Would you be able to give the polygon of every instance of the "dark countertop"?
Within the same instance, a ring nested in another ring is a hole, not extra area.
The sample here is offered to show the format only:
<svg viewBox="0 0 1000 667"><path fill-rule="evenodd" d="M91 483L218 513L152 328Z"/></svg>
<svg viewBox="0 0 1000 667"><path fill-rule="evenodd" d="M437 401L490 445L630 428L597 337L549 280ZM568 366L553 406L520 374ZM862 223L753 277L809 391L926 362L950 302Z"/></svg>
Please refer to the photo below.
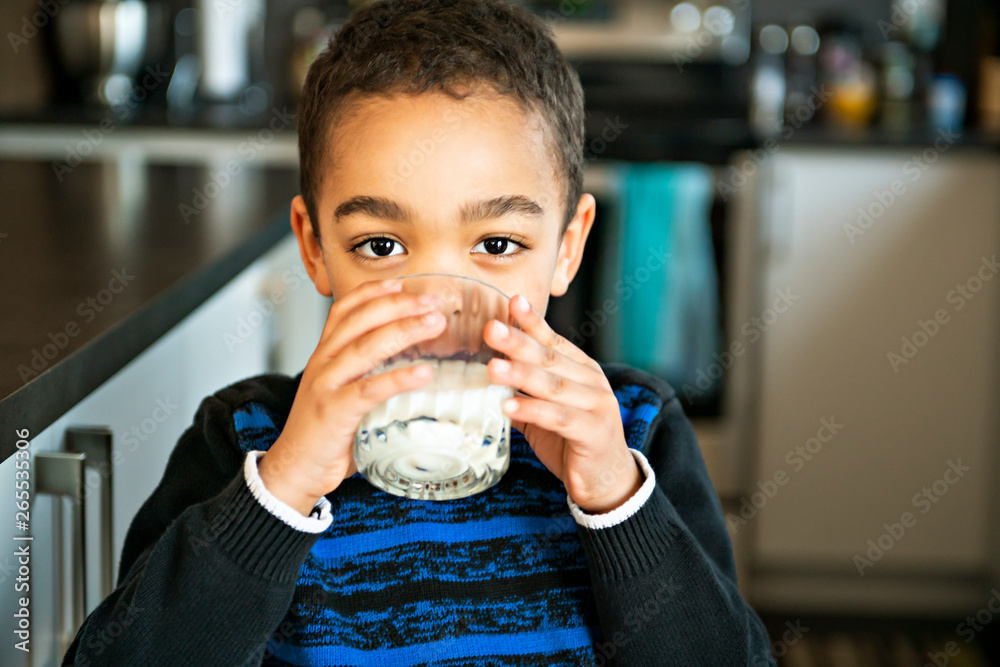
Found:
<svg viewBox="0 0 1000 667"><path fill-rule="evenodd" d="M6 205L0 228L0 305L4 323L0 328L0 420L0 461L15 451L14 429L27 428L33 438L137 356L291 231L288 213L291 198L298 193L297 169L248 165L224 187L215 189L212 177L220 167L150 163L132 157L80 164L67 173L57 174L49 161L0 159L0 198Z"/></svg>
<svg viewBox="0 0 1000 667"><path fill-rule="evenodd" d="M942 130L920 129L898 130L889 130L876 127L855 130L817 125L813 126L808 125L800 128L787 127L773 138L780 144L840 148L903 148L924 149L944 146L987 150L1000 152L1000 134L988 132L974 128L966 129L956 135ZM756 137L756 143L763 144L764 137Z"/></svg>

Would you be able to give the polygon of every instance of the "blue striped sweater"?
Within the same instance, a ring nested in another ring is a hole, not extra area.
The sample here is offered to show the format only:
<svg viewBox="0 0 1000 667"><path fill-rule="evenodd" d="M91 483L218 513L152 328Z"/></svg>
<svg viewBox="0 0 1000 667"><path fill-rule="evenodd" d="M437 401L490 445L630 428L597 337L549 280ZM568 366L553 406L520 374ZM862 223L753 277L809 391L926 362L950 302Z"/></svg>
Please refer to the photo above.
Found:
<svg viewBox="0 0 1000 667"><path fill-rule="evenodd" d="M423 654L434 659L471 658L504 654L510 658L501 664L592 664L600 632L585 555L568 507L564 486L540 463L520 431L511 429L511 467L496 486L468 498L439 502L400 498L374 488L357 473L337 489L334 521L313 547L301 569L290 611L296 625L294 635L271 642L275 665L412 665ZM642 386L631 384L616 388L628 445L642 449L650 423L661 407L660 397ZM233 413L238 444L244 452L268 449L278 436L277 416L265 405L254 400Z"/></svg>
<svg viewBox="0 0 1000 667"><path fill-rule="evenodd" d="M766 630L738 592L728 534L691 428L672 389L664 381L623 365L602 364L618 399L628 445L644 454L655 472L655 491L636 513L618 525L595 530L578 524L570 513L564 487L539 461L520 432L512 430L510 467L497 486L467 498L440 502L405 499L380 491L355 474L329 495L334 521L322 534L294 530L266 511L249 492L240 472L248 451L267 450L279 435L301 376L265 375L238 382L205 399L171 457L161 482L131 523L123 551L116 590L86 618L63 664L479 666L572 665L772 664ZM110 643L93 641L107 625L127 612L131 619L120 638Z"/></svg>

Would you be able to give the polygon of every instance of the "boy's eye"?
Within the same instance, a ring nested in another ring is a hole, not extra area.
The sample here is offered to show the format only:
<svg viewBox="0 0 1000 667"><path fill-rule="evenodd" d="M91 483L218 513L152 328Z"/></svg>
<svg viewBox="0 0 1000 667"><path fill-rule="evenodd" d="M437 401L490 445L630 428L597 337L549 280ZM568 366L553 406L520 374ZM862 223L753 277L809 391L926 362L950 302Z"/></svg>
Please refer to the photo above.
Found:
<svg viewBox="0 0 1000 667"><path fill-rule="evenodd" d="M402 244L395 240L387 237L370 237L355 245L351 250L363 260L375 260L379 258L388 257L398 254L403 254ZM508 257L515 254L519 248L527 248L524 244L507 237L491 237L482 241L474 248L473 252L499 257ZM392 252L399 248L399 253ZM368 247L368 252L363 251Z"/></svg>
<svg viewBox="0 0 1000 667"><path fill-rule="evenodd" d="M519 243L507 237L492 237L486 239L476 246L476 248L483 246L487 254L500 256L513 254L519 246L524 247ZM512 252L507 252L509 250Z"/></svg>
<svg viewBox="0 0 1000 667"><path fill-rule="evenodd" d="M402 249L401 244L392 239L384 237L375 237L364 240L352 249L357 251L369 245L373 254L360 253L362 257L368 258L375 257L383 257L392 256L394 248L398 247Z"/></svg>

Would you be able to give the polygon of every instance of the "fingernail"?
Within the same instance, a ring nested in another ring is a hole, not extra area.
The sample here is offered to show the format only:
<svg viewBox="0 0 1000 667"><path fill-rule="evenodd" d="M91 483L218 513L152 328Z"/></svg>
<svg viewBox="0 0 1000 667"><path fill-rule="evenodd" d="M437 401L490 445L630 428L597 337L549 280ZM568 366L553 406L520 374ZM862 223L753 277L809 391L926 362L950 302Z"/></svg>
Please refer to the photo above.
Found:
<svg viewBox="0 0 1000 667"><path fill-rule="evenodd" d="M503 402L502 407L504 411L509 413L517 410L518 406L518 402L514 399L508 399Z"/></svg>
<svg viewBox="0 0 1000 667"><path fill-rule="evenodd" d="M438 323L441 318L441 313L437 311L434 311L423 315L422 319L424 323L429 325Z"/></svg>
<svg viewBox="0 0 1000 667"><path fill-rule="evenodd" d="M519 295L516 299L515 303L515 307L519 310L523 312L529 312L529 303L526 297Z"/></svg>
<svg viewBox="0 0 1000 667"><path fill-rule="evenodd" d="M387 288L395 285L399 283L394 279L387 279L383 281L381 285L383 288Z"/></svg>
<svg viewBox="0 0 1000 667"><path fill-rule="evenodd" d="M511 366L510 362L506 360L498 359L494 359L492 362L496 370L500 372L506 372L510 370Z"/></svg>
<svg viewBox="0 0 1000 667"><path fill-rule="evenodd" d="M418 298L418 300L421 304L428 305L435 303L438 299L434 295L426 294L421 294Z"/></svg>
<svg viewBox="0 0 1000 667"><path fill-rule="evenodd" d="M498 321L494 325L494 329L497 336L502 337L506 337L509 332L508 327L502 323Z"/></svg>

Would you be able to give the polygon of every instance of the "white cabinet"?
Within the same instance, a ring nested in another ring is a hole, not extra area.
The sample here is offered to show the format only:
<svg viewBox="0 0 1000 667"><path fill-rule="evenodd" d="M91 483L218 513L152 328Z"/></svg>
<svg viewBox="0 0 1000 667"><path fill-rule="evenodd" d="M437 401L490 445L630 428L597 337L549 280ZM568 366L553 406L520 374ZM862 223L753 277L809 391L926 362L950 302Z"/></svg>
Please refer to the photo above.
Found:
<svg viewBox="0 0 1000 667"><path fill-rule="evenodd" d="M303 269L293 234L289 236L231 281L172 330L40 434L31 434L32 453L61 450L68 426L108 426L113 434L113 575L115 580L124 537L135 513L159 481L168 457L182 432L189 425L201 399L232 382L264 372L277 371L293 375L301 370L318 340L330 303L319 295ZM57 648L58 613L70 623L66 600L56 600L54 563L60 541L55 536L53 497L33 494L31 511L32 543L31 582L31 657L13 648L10 636L0 647L0 664L11 667L58 665L62 656ZM87 614L100 602L99 546L95 538L100 519L95 501L103 477L92 469L87 476L88 493ZM0 616L11 619L17 598L12 594L17 560L0 554ZM14 458L0 464L0 488L13 489ZM20 532L15 530L13 512L0 514L0 533L11 544L10 536ZM65 568L69 577L69 529L60 544L66 557ZM70 640L77 628L65 625Z"/></svg>
<svg viewBox="0 0 1000 667"><path fill-rule="evenodd" d="M748 186L760 224L738 252L756 263L760 282L753 287L761 337L750 346L757 406L743 434L744 446L757 454L743 481L742 521L731 521L731 530L752 532L752 575L749 596L757 608L862 612L944 613L975 610L988 600L988 577L998 555L990 533L996 522L998 366L1000 331L1000 156L968 149L820 149L785 147L768 159Z"/></svg>

